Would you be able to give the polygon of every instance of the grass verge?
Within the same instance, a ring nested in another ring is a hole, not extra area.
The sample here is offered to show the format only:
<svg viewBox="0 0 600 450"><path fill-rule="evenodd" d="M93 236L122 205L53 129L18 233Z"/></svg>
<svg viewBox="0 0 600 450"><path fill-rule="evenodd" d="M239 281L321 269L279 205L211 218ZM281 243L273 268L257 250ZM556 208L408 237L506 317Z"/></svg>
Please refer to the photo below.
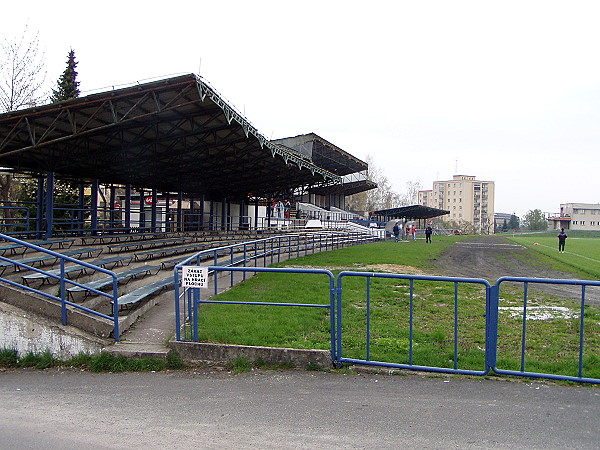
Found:
<svg viewBox="0 0 600 450"><path fill-rule="evenodd" d="M485 370L485 355L486 294L484 285L434 281L411 281L394 278L362 277L343 277L342 319L343 357L436 367ZM559 298L531 291L527 309L549 312L544 318L530 316L523 326L522 286L503 285L499 315L498 368L516 370L521 369L521 354L526 355L525 371L577 376L580 317L577 294L572 298ZM232 344L321 349L330 349L330 322L328 309L284 306L273 307L205 304L200 307L199 334L201 341ZM279 263L277 267L327 268L336 276L343 270L365 271L371 273L414 273L431 269L431 262L446 248L465 236L437 237L430 246L421 241L400 243L382 242L311 255ZM328 305L330 300L330 279L324 275L260 273L213 299L236 302L266 302ZM600 365L596 363L600 354L600 312L597 307L587 306L584 315L584 377L600 378ZM552 264L567 271L571 266L568 261L553 260Z"/></svg>
<svg viewBox="0 0 600 450"><path fill-rule="evenodd" d="M168 353L165 360L147 357L143 358L127 358L121 355L117 356L105 352L95 355L91 355L83 353L65 361L54 358L49 351L38 354L29 352L20 358L17 351L12 349L2 349L0 353L0 368L35 368L43 370L52 367L66 367L79 368L96 372L111 372L115 373L129 371L137 372L146 371L178 370L187 367L178 354L172 351Z"/></svg>

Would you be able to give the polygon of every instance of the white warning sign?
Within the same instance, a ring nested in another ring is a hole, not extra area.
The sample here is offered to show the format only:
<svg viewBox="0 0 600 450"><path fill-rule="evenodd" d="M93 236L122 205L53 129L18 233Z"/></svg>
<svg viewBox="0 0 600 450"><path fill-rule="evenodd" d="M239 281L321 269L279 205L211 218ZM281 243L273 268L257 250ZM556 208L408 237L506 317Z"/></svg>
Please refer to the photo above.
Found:
<svg viewBox="0 0 600 450"><path fill-rule="evenodd" d="M208 267L190 266L182 266L182 287L204 288L208 288Z"/></svg>

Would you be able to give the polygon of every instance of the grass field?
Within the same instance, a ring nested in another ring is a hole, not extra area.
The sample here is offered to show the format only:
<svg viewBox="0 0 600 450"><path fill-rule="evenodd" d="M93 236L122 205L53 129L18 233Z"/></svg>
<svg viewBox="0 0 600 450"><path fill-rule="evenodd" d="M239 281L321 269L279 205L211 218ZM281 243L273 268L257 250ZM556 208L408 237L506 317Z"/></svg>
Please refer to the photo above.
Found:
<svg viewBox="0 0 600 450"><path fill-rule="evenodd" d="M413 281L385 278L344 277L343 282L343 357L365 359L369 350L370 360L438 367L483 370L485 363L485 287L478 285L456 285L450 282ZM299 348L329 349L329 314L325 309L290 307L267 307L239 305L202 305L199 317L199 341ZM277 267L301 267L326 268L336 275L342 270L397 273L413 273L431 268L430 260L465 236L437 237L430 246L421 241L400 243L382 242L312 255L280 263ZM528 338L526 345L527 365L525 370L577 376L579 314L575 301L531 294L529 307L566 308L574 313L545 320L527 320ZM315 303L329 304L329 278L323 275L260 273L221 295L216 299L230 301ZM517 290L506 289L501 300L503 310L500 314L498 350L498 368L520 370L522 318L510 308L522 309L522 301ZM564 270L584 271L592 278L591 264L578 263L578 259L593 258L598 254L591 250L592 245L581 242L581 255L574 254L579 248L576 238L567 242L567 254L558 254L551 239L520 237L514 241L533 249L539 261ZM585 313L585 330L584 377L600 378L600 313L596 307L587 307ZM367 300L370 307L370 349L366 347L367 325ZM410 322L411 304L413 321L412 340ZM453 359L457 350L458 360Z"/></svg>
<svg viewBox="0 0 600 450"><path fill-rule="evenodd" d="M558 240L556 236L538 235L523 235L525 236L509 237L509 240L524 246L536 252L539 259L551 267L561 270L568 270L572 271L586 279L600 279L600 238L570 236L567 239L565 247L565 253L558 253Z"/></svg>

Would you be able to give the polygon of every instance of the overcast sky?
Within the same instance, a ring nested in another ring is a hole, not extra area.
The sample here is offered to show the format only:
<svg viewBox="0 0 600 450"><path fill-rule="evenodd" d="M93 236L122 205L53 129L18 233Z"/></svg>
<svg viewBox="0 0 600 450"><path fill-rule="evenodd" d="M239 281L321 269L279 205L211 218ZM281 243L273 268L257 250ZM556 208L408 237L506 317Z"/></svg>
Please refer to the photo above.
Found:
<svg viewBox="0 0 600 450"><path fill-rule="evenodd" d="M407 181L419 181L423 189L431 189L433 180L448 180L458 173L496 182L496 211L523 215L531 209L557 213L560 203L577 202L600 203L598 153L600 141L600 1L369 1L201 1L134 1L72 2L28 1L3 3L0 35L14 41L29 23L29 31L37 31L46 59L48 88L54 87L65 66L70 47L75 50L82 93L147 79L184 73L199 73L268 138L273 139L313 132L362 160L371 155L375 165L383 170L396 192L405 193Z"/></svg>

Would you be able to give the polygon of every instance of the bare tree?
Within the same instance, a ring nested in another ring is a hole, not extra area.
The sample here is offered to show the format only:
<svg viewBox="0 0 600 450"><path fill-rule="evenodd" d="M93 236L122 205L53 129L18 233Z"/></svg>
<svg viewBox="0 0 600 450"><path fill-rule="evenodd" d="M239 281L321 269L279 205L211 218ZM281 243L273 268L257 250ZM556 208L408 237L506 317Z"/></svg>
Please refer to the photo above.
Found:
<svg viewBox="0 0 600 450"><path fill-rule="evenodd" d="M46 78L46 72L43 52L39 48L39 32L30 38L27 25L21 37L14 40L4 38L1 44L0 65L0 111L12 111L37 104L45 98L41 90Z"/></svg>
<svg viewBox="0 0 600 450"><path fill-rule="evenodd" d="M402 196L392 190L391 184L381 168L375 165L370 154L366 159L368 166L367 179L376 183L378 187L374 189L351 196L348 200L348 204L351 209L358 211L372 211L397 207L402 205Z"/></svg>
<svg viewBox="0 0 600 450"><path fill-rule="evenodd" d="M8 112L35 105L43 100L45 96L41 91L46 77L46 72L43 52L39 48L39 33L30 36L27 25L20 38L10 40L5 37L0 44L0 112ZM0 172L0 206L14 198L18 185L13 182L13 175L9 172ZM5 219L13 217L13 209L1 209L0 216Z"/></svg>
<svg viewBox="0 0 600 450"><path fill-rule="evenodd" d="M414 205L418 203L418 192L422 189L420 181L416 180L417 181L408 181L406 184L406 188L407 190L406 195L407 205Z"/></svg>

